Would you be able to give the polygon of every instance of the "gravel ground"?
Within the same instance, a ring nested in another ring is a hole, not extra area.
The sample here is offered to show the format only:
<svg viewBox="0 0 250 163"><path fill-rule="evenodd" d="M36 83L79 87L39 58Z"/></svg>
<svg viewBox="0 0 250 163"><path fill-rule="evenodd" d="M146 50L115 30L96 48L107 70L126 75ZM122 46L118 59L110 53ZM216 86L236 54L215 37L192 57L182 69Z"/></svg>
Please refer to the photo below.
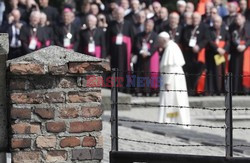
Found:
<svg viewBox="0 0 250 163"><path fill-rule="evenodd" d="M124 140L119 140L119 150L124 151L150 152L165 153L190 154L200 155L219 156L224 156L225 154L224 148L214 147L172 147L160 145L155 145L139 143L123 141ZM155 134L143 131L133 129L119 126L119 136L126 138L146 141L155 142L174 144L183 144L187 145L192 144L198 144L195 142L189 142L182 140L184 139L179 139L175 137L169 137ZM157 121L158 109L156 108L133 108L132 110L126 111L119 111L119 116L123 116L140 120ZM107 122L103 122L104 147L104 158L103 163L109 163L110 139L110 124ZM223 126L225 121L205 120L199 118L202 116L198 116L197 113L190 113L197 116L191 116L192 124L197 124L219 126ZM225 137L225 131L221 129L211 129L194 127L191 129L200 132L214 134L219 135ZM250 130L234 130L234 138L246 140L250 142L249 133L250 135ZM241 127L245 126L246 127L250 126L250 121L234 121L234 127ZM105 111L103 115L110 115L110 111ZM212 115L209 117L214 117L212 116L216 113L206 113L206 115ZM245 156L235 152L234 156ZM220 116L224 115L220 112Z"/></svg>

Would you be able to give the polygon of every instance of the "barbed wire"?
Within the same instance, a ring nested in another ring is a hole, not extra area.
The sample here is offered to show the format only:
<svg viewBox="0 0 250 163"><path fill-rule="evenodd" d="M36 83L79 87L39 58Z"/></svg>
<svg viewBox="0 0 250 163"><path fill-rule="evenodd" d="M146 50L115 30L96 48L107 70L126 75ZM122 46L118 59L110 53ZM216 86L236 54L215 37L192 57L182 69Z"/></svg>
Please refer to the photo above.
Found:
<svg viewBox="0 0 250 163"><path fill-rule="evenodd" d="M118 121L123 122L139 123L153 124L158 125L171 125L176 126L191 127L209 128L212 129L226 129L227 127L226 125L222 126L218 126L204 125L189 124L173 123L162 123L153 121L137 120L122 119L118 119ZM250 130L250 127L234 127L231 129L238 130Z"/></svg>
<svg viewBox="0 0 250 163"><path fill-rule="evenodd" d="M141 143L147 144L158 145L170 146L175 147L202 147L206 146L215 147L226 147L226 145L220 144L214 144L216 145L208 144L195 144L191 145L183 144L176 144L164 143L154 142L148 141L144 141L132 139L125 138L119 137L114 137L112 138L116 138L120 140L132 142Z"/></svg>
<svg viewBox="0 0 250 163"><path fill-rule="evenodd" d="M123 105L130 105L137 106L152 107L161 107L172 108L187 109L187 108L190 109L202 110L217 111L225 111L228 109L226 108L216 108L202 107L186 106L180 106L170 105L166 105L150 104L145 104L129 103L114 103L112 104Z"/></svg>
<svg viewBox="0 0 250 163"><path fill-rule="evenodd" d="M151 121L136 120L132 120L118 119L118 121L124 122L141 123L151 124L164 125L172 125L177 126L192 127L200 127L204 128L217 129L224 129L227 127L225 126L217 126L201 125L189 124L173 123L162 123Z"/></svg>
<svg viewBox="0 0 250 163"><path fill-rule="evenodd" d="M144 141L132 139L125 138L119 137L114 137L112 138L116 138L120 140L132 142L139 143L149 144L156 145L161 145L173 147L227 147L231 145L217 144L190 144L191 145L183 144L176 144L164 143L154 142L148 141ZM238 145L234 145L231 147L250 147L250 145L239 144Z"/></svg>

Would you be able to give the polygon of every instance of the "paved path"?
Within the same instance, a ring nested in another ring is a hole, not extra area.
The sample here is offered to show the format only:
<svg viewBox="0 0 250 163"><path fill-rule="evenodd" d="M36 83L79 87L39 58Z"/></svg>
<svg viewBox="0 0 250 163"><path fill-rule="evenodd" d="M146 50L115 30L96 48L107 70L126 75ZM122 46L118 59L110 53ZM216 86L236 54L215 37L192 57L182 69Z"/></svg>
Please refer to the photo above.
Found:
<svg viewBox="0 0 250 163"><path fill-rule="evenodd" d="M172 147L161 145L154 145L141 143L122 141L124 140L119 140L119 150L124 151L150 152L165 153L189 154L199 155L220 156L224 156L225 152L224 148L220 147L211 147L207 146L199 147ZM179 128L176 130L181 130L183 133L177 136L173 134L161 135L148 132L135 129L129 127L119 126L119 137L127 138L136 140L140 140L152 142L166 143L170 144L185 145L196 144L194 145L201 144L200 141L193 139L182 139L189 134L194 135L190 130L187 134L183 134L187 131ZM103 127L104 143L104 158L103 163L108 163L109 161L110 141L110 125L107 121L107 116L104 119ZM234 152L234 156L248 156L242 153ZM131 111L131 115L137 116L141 116L141 114L136 114ZM222 137L213 133L214 138ZM109 112L105 112L103 115L109 115ZM209 139L209 135L205 138ZM124 114L121 111L120 114ZM177 132L181 133L180 131ZM145 111L142 112L145 113Z"/></svg>

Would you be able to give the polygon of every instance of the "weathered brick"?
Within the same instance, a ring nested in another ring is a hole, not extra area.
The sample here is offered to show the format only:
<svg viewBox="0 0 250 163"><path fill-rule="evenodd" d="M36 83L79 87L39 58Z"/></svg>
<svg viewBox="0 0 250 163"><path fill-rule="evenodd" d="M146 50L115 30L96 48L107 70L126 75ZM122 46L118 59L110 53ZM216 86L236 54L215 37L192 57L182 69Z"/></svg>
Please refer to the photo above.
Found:
<svg viewBox="0 0 250 163"><path fill-rule="evenodd" d="M22 79L11 79L10 81L10 85L9 86L11 90L28 90L29 88L30 82L28 80Z"/></svg>
<svg viewBox="0 0 250 163"><path fill-rule="evenodd" d="M68 95L68 102L73 103L77 103L92 102L100 102L101 100L101 92L69 92Z"/></svg>
<svg viewBox="0 0 250 163"><path fill-rule="evenodd" d="M101 108L102 107L82 107L82 111L81 114L82 112L81 116L88 118L93 117L100 117L102 115L103 111Z"/></svg>
<svg viewBox="0 0 250 163"><path fill-rule="evenodd" d="M70 123L70 127L69 132L72 133L90 132L95 131L101 131L102 129L102 122L99 120L97 120L95 121L78 122L72 122Z"/></svg>
<svg viewBox="0 0 250 163"><path fill-rule="evenodd" d="M46 127L48 132L57 133L66 131L66 126L65 122L47 122Z"/></svg>
<svg viewBox="0 0 250 163"><path fill-rule="evenodd" d="M45 74L46 72L46 70L45 65L41 64L33 63L25 62L27 63L11 63L10 66L10 72L12 72L14 74L25 75L29 74L32 75L36 75Z"/></svg>
<svg viewBox="0 0 250 163"><path fill-rule="evenodd" d="M86 72L85 69L89 66L91 65L87 62L82 62L84 63L69 63L69 73L85 73Z"/></svg>
<svg viewBox="0 0 250 163"><path fill-rule="evenodd" d="M97 149L74 149L72 152L72 160L77 160L81 161L86 160L102 160L103 158L103 149L99 148L95 148Z"/></svg>
<svg viewBox="0 0 250 163"><path fill-rule="evenodd" d="M60 145L62 148L69 147L73 147L80 146L80 139L76 137L67 137L65 138L60 141Z"/></svg>
<svg viewBox="0 0 250 163"><path fill-rule="evenodd" d="M31 109L26 109L12 108L11 111L11 118L14 119L30 119L31 117Z"/></svg>
<svg viewBox="0 0 250 163"><path fill-rule="evenodd" d="M95 137L89 136L85 137L84 137L82 142L82 146L85 147L95 147L96 145L96 141Z"/></svg>
<svg viewBox="0 0 250 163"><path fill-rule="evenodd" d="M49 65L49 72L53 75L65 75L68 71L68 67L65 63L65 65Z"/></svg>
<svg viewBox="0 0 250 163"><path fill-rule="evenodd" d="M75 79L71 77L65 77L61 78L59 82L58 87L63 88L75 88L77 85L76 79Z"/></svg>
<svg viewBox="0 0 250 163"><path fill-rule="evenodd" d="M64 151L59 150L61 151L55 150L57 151L48 151L46 157L46 162L57 162L66 161L67 159L67 153L68 152Z"/></svg>
<svg viewBox="0 0 250 163"><path fill-rule="evenodd" d="M97 147L99 147L103 148L103 140L104 142L103 138L104 139L102 135L100 136L98 136L97 139Z"/></svg>
<svg viewBox="0 0 250 163"><path fill-rule="evenodd" d="M30 162L35 163L40 163L41 161L41 157L40 152L36 151L24 152L25 151L21 151L17 152L14 152L13 157L13 163L32 163Z"/></svg>
<svg viewBox="0 0 250 163"><path fill-rule="evenodd" d="M39 104L43 103L44 99L43 98L43 94L35 93L12 93L10 96L12 103L21 104Z"/></svg>
<svg viewBox="0 0 250 163"><path fill-rule="evenodd" d="M44 119L53 119L54 117L54 110L53 109L43 108L36 108L34 111L34 113L38 115L40 117Z"/></svg>
<svg viewBox="0 0 250 163"><path fill-rule="evenodd" d="M12 149L19 148L27 148L31 147L31 139L30 138L26 138L22 139L12 138L11 143L11 145Z"/></svg>
<svg viewBox="0 0 250 163"><path fill-rule="evenodd" d="M34 124L22 123L19 123L11 125L12 129L12 132L16 134L37 134L41 133L40 125L38 124Z"/></svg>
<svg viewBox="0 0 250 163"><path fill-rule="evenodd" d="M36 144L38 148L48 148L55 147L56 145L56 137L54 136L38 136L36 140Z"/></svg>
<svg viewBox="0 0 250 163"><path fill-rule="evenodd" d="M47 93L45 97L46 98L46 102L51 103L61 103L65 102L65 96L64 92L49 92L51 93Z"/></svg>
<svg viewBox="0 0 250 163"><path fill-rule="evenodd" d="M60 118L66 118L64 119L71 118L77 118L79 116L78 109L74 108L64 108L59 111L60 113Z"/></svg>

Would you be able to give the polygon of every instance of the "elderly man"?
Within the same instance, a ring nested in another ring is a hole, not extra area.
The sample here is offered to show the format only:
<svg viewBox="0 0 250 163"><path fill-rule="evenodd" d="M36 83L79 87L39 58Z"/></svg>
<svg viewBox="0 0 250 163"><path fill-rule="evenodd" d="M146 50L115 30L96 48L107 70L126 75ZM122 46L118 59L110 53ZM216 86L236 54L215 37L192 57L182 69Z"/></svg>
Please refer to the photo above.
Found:
<svg viewBox="0 0 250 163"><path fill-rule="evenodd" d="M145 31L141 33L140 33L136 36L135 41L133 48L133 54L136 54L138 58L137 66L137 70L140 71L136 74L139 76L146 77L151 77L152 81L155 80L153 79L157 80L159 69L159 54L157 50L157 34L153 31L154 27L154 21L150 19L145 22ZM144 94L145 95L149 93L154 94L152 93L156 93L158 87L157 82L156 80L154 84L152 82L150 86L146 86L146 88L142 87L140 92L143 92Z"/></svg>
<svg viewBox="0 0 250 163"><path fill-rule="evenodd" d="M162 7L160 11L160 15L159 19L155 22L155 30L158 34L159 33L161 32L165 30L164 29L168 24L168 9L166 7Z"/></svg>
<svg viewBox="0 0 250 163"><path fill-rule="evenodd" d="M105 36L104 32L101 28L97 28L97 18L93 15L89 15L87 18L87 28L83 30L80 31L79 36L79 41L78 52L80 52L89 55L99 58L103 58L106 57L106 52L105 47L106 49L105 42Z"/></svg>
<svg viewBox="0 0 250 163"><path fill-rule="evenodd" d="M162 7L160 3L158 1L154 1L152 4L152 7L154 12L154 16L152 18L154 21L155 23L160 17L160 12Z"/></svg>
<svg viewBox="0 0 250 163"><path fill-rule="evenodd" d="M22 51L21 46L22 46L20 38L20 31L23 25L25 25L25 22L20 21L21 15L20 11L17 9L13 9L9 16L9 20L7 28L7 32L9 35L10 47L9 56L8 54L8 59L11 59L19 57L22 55Z"/></svg>
<svg viewBox="0 0 250 163"><path fill-rule="evenodd" d="M161 108L160 106L158 120L161 123L173 123L190 124L190 112L188 108L181 109L174 107L166 107L169 106L184 106L189 107L188 95L185 90L187 90L185 76L182 68L185 64L185 60L184 60L182 52L179 47L174 41L170 40L169 34L165 32L159 33L158 46L163 49L162 53L162 57L160 65L160 71L162 74L162 78L160 98L160 102ZM169 90L183 90L182 92L178 92L168 91ZM180 73L177 75L173 73Z"/></svg>
<svg viewBox="0 0 250 163"><path fill-rule="evenodd" d="M194 4L191 2L187 2L186 6L186 10L184 11L189 12L193 13L195 9Z"/></svg>
<svg viewBox="0 0 250 163"><path fill-rule="evenodd" d="M146 19L146 14L144 10L140 11L136 14L136 24L134 24L135 31L135 35L136 34L140 33L144 31L145 27L144 27Z"/></svg>
<svg viewBox="0 0 250 163"><path fill-rule="evenodd" d="M22 45L23 50L23 54L31 53L32 52L41 48L45 46L46 38L43 28L41 28L39 24L40 22L40 17L41 15L39 11L33 11L30 16L30 20L29 25L25 26L22 26L20 33L20 38Z"/></svg>
<svg viewBox="0 0 250 163"><path fill-rule="evenodd" d="M131 8L132 11L125 17L126 20L130 22L130 23L134 25L135 23L136 25L136 15L140 10L140 4L139 0L131 0L130 4Z"/></svg>
<svg viewBox="0 0 250 163"><path fill-rule="evenodd" d="M174 12L170 14L169 19L169 24L166 26L165 31L170 34L170 39L174 41L175 42L180 45L183 29L183 28L180 24L179 26L179 21L180 17L178 13Z"/></svg>
<svg viewBox="0 0 250 163"><path fill-rule="evenodd" d="M114 12L115 18L116 20L111 22L108 27L107 32L108 53L110 55L111 59L111 67L114 68L118 68L121 72L119 73L120 77L125 77L129 70L130 72L131 70L130 62L131 60L131 52L133 43L132 41L134 36L134 32L133 27L129 21L124 20L124 9L120 7L118 7Z"/></svg>
<svg viewBox="0 0 250 163"><path fill-rule="evenodd" d="M49 6L49 0L39 0L40 8L41 12L44 12L47 16L48 22L52 24L56 23L58 22L59 14L56 8Z"/></svg>
<svg viewBox="0 0 250 163"><path fill-rule="evenodd" d="M184 57L186 62L186 64L184 68L185 72L189 74L197 74L197 76L191 75L193 76L187 76L187 82L188 88L193 95L195 95L194 90L197 90L197 93L202 92L204 91L205 87L205 80L204 75L201 75L202 73L205 74L205 72L203 72L205 68L205 48L207 44L208 36L207 27L203 24L201 22L201 15L197 12L195 12L192 17L193 21L193 22L192 26L188 26L184 31L183 36L183 40L182 45L184 53Z"/></svg>
<svg viewBox="0 0 250 163"><path fill-rule="evenodd" d="M230 38L229 33L227 29L223 23L222 19L219 15L215 15L217 16L214 16L213 21L214 26L210 28L209 40L208 45L206 49L206 60L207 74L209 74L207 77L207 89L210 94L215 94L219 95L224 92L224 77L222 76L226 75L226 72L228 72L228 60L229 44Z"/></svg>
<svg viewBox="0 0 250 163"><path fill-rule="evenodd" d="M229 15L225 16L223 19L224 23L226 24L228 28L234 23L235 23L236 16L238 11L238 6L237 2L230 2L229 4L228 2L228 7Z"/></svg>
<svg viewBox="0 0 250 163"><path fill-rule="evenodd" d="M244 15L249 22L250 20L250 9L247 8L247 0L241 0L239 1L240 13Z"/></svg>
<svg viewBox="0 0 250 163"><path fill-rule="evenodd" d="M78 32L79 30L73 22L74 16L74 15L73 11L69 8L65 8L63 12L63 23L57 26L55 30L55 41L56 45L63 47L67 49L69 49L76 50L78 46Z"/></svg>
<svg viewBox="0 0 250 163"><path fill-rule="evenodd" d="M186 10L186 1L182 0L178 0L177 3L177 12L179 13L180 17L180 23L182 24L184 21L184 14Z"/></svg>
<svg viewBox="0 0 250 163"><path fill-rule="evenodd" d="M236 25L232 26L231 25L230 32L231 36L230 47L230 52L231 56L230 63L230 72L232 72L235 76L233 79L233 86L234 92L240 94L240 92L245 91L249 92L250 88L250 84L249 77L243 77L240 75L250 75L250 66L249 68L250 60L250 47L249 49L250 43L250 25L246 20L245 16L241 14L237 14L236 19Z"/></svg>

